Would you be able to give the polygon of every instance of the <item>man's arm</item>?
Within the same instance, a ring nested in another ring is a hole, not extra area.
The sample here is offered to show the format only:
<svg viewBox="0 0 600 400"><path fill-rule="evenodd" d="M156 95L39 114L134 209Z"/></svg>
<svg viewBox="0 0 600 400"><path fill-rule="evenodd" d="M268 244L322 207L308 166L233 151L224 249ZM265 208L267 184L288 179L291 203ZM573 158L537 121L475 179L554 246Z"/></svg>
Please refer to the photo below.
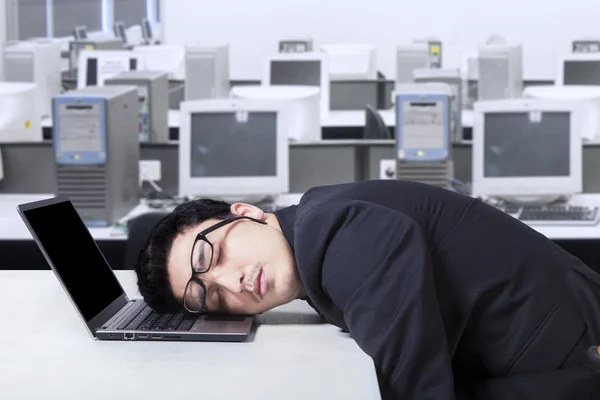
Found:
<svg viewBox="0 0 600 400"><path fill-rule="evenodd" d="M329 230L329 245L324 257L322 275L324 290L336 306L342 310L351 335L357 343L376 362L383 397L391 399L454 399L454 385L450 358L433 280L429 246L420 228L412 219L401 213L384 207L357 201L335 201L324 205L309 213L303 223L310 227L314 223Z"/></svg>

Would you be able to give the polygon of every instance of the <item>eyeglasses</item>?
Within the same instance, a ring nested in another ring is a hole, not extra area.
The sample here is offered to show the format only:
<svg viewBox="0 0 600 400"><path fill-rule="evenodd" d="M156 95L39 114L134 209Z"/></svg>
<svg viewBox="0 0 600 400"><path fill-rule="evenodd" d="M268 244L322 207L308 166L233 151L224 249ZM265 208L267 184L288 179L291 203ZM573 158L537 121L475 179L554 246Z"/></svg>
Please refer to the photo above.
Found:
<svg viewBox="0 0 600 400"><path fill-rule="evenodd" d="M221 227L242 219L247 219L262 224L266 224L266 222L245 216L237 216L219 222L197 234L192 249L190 263L192 270L192 275L185 287L183 301L184 308L191 313L199 313L204 311L206 296L206 287L198 275L206 273L209 271L213 263L214 247L207 237L207 235Z"/></svg>

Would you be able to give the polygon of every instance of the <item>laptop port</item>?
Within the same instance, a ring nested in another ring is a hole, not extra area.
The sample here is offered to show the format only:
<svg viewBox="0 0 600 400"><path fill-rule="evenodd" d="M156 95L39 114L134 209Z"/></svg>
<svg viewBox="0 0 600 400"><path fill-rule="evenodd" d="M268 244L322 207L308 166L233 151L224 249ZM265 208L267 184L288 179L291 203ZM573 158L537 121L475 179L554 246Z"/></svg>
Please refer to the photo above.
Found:
<svg viewBox="0 0 600 400"><path fill-rule="evenodd" d="M152 339L161 339L162 337L162 335L152 335Z"/></svg>
<svg viewBox="0 0 600 400"><path fill-rule="evenodd" d="M137 337L141 339L145 339L148 338L149 335L147 334L137 334Z"/></svg>
<svg viewBox="0 0 600 400"><path fill-rule="evenodd" d="M130 340L134 338L134 334L132 333L125 333L125 339L126 339Z"/></svg>

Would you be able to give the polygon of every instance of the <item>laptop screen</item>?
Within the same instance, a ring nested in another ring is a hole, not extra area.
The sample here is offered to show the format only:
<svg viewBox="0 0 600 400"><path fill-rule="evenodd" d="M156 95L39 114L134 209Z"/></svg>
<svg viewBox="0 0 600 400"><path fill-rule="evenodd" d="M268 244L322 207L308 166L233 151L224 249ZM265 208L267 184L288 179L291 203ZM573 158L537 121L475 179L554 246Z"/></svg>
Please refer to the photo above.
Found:
<svg viewBox="0 0 600 400"><path fill-rule="evenodd" d="M38 245L43 248L71 297L84 318L88 322L123 294L123 290L79 215L70 201L62 201L57 203L22 211L23 215L39 240Z"/></svg>

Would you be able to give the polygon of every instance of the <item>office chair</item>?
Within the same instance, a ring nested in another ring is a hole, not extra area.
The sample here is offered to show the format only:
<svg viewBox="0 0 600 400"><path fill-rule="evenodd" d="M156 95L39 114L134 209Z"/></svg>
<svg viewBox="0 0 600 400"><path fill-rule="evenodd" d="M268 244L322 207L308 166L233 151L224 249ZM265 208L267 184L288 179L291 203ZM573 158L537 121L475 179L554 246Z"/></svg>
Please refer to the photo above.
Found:
<svg viewBox="0 0 600 400"><path fill-rule="evenodd" d="M153 212L140 215L139 216L128 221L128 235L125 247L125 269L133 269L137 261L140 250L144 247L152 229L158 222L168 214L167 212Z"/></svg>
<svg viewBox="0 0 600 400"><path fill-rule="evenodd" d="M371 105L367 105L365 111L366 112L365 119L365 126L363 132L363 139L392 139L391 134L379 112Z"/></svg>

